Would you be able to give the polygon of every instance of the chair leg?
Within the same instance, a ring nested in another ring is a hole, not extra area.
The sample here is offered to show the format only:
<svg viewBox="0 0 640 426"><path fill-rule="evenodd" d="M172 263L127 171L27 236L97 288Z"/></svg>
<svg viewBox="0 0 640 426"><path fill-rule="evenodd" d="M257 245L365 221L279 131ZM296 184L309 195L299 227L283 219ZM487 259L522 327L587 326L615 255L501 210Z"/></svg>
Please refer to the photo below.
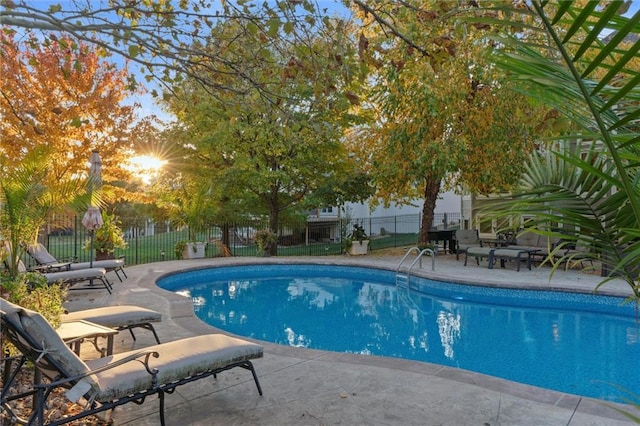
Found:
<svg viewBox="0 0 640 426"><path fill-rule="evenodd" d="M164 408L165 410L164 397L165 396L163 390L159 390L158 394L159 400L159 408L160 422L161 426L165 426L166 424L165 419L165 415Z"/></svg>
<svg viewBox="0 0 640 426"><path fill-rule="evenodd" d="M160 340L154 327L151 323L146 323L142 324L138 324L133 326L130 326L120 327L119 330L128 329L130 333L133 340L136 341L136 338L133 329L139 327L151 331L157 343L157 344L161 344Z"/></svg>
<svg viewBox="0 0 640 426"><path fill-rule="evenodd" d="M45 389L42 387L37 387L36 392L34 396L34 412L30 420L35 420L35 424L40 425L44 425L45 398Z"/></svg>
<svg viewBox="0 0 640 426"><path fill-rule="evenodd" d="M245 363L238 365L243 368L250 370L253 376L256 385L260 396L262 396L263 392L257 376L257 374L251 361L246 361ZM215 373L213 377L216 377Z"/></svg>
<svg viewBox="0 0 640 426"><path fill-rule="evenodd" d="M157 334L153 325L149 323L144 325L144 328L146 328L150 330L152 332L157 343L157 344L161 344L160 340Z"/></svg>
<svg viewBox="0 0 640 426"><path fill-rule="evenodd" d="M99 278L101 282L102 282L104 286L107 290L109 294L112 294L111 288L112 288L110 283L109 282L106 278L107 277L102 277L104 278Z"/></svg>

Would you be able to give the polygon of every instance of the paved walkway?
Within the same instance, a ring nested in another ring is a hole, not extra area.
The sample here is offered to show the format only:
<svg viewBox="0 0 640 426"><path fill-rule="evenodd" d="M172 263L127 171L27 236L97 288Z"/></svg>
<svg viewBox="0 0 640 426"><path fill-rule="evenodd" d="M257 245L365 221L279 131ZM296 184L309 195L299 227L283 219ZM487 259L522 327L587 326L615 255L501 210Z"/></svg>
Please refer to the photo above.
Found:
<svg viewBox="0 0 640 426"><path fill-rule="evenodd" d="M287 347L263 342L265 357L254 362L264 393L262 397L258 395L250 373L240 368L219 374L217 379L209 378L179 387L175 393L166 397L167 425L453 425L505 426L510 425L572 425L626 425L631 424L600 401L538 388L449 367L397 359L337 353ZM370 265L394 269L400 258L391 257L363 256L359 257L285 258L223 258L155 263L126 268L129 278L122 284L115 280L113 295L107 295L105 291L71 292L66 306L70 311L108 305L133 304L155 309L163 314L163 321L156 327L162 341L219 331L202 322L194 316L190 300L158 288L155 284L156 279L166 273L198 267L264 262L287 263L305 262ZM453 281L483 283L518 287L555 288L592 291L601 277L571 271L559 271L549 280L550 267L516 272L510 264L504 269L487 270L486 265L463 266L463 261L444 256L437 258L435 271L431 271L431 259L426 258L419 274ZM128 404L115 410L112 417L116 425L155 425L159 423L157 398L151 397L143 405ZM116 336L116 352L152 345L154 341L150 333L138 330L135 344L127 332ZM608 293L629 294L625 283L612 282L601 289Z"/></svg>

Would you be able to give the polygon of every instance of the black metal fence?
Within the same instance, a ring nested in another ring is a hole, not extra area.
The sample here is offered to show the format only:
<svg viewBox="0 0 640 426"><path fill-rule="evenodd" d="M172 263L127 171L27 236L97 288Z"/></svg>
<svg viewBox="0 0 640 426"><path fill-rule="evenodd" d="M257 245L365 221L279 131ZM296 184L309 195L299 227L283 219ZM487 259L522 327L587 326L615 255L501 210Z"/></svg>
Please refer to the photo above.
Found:
<svg viewBox="0 0 640 426"><path fill-rule="evenodd" d="M358 218L314 217L302 220L291 220L282 223L278 232L278 247L277 252L279 256L317 256L342 254L345 250L342 242L356 224L361 225L371 239L370 250L416 245L422 216L416 215ZM177 242L188 240L188 229L175 229L170 223L156 223L149 219L120 217L127 245L126 249L116 249L115 256L125 256L128 265L156 262L181 258L176 251ZM205 257L229 256L257 256L258 252L255 242L256 231L267 228L267 221L255 220L253 221L213 224L205 232L198 234L196 240L207 242ZM90 261L89 232L82 226L80 217L60 217L50 220L44 231L44 244L53 255L59 259L74 258L78 261ZM458 228L460 223L460 213L435 214L432 229Z"/></svg>

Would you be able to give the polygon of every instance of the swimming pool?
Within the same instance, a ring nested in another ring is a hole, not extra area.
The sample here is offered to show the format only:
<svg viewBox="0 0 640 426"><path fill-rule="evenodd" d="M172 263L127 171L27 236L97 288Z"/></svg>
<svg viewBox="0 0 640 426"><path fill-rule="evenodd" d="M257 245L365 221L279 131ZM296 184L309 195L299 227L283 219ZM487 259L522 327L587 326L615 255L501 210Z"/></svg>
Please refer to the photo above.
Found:
<svg viewBox="0 0 640 426"><path fill-rule="evenodd" d="M447 283L412 276L412 290L395 286L395 274L391 271L367 268L323 265L276 265L270 264L201 269L170 275L157 280L159 286L191 298L197 316L209 324L235 334L285 345L335 351L404 358L460 368L559 391L613 401L622 401L618 386L640 395L640 372L634 367L640 357L640 331L632 304L623 305L621 298L569 293L514 290Z"/></svg>

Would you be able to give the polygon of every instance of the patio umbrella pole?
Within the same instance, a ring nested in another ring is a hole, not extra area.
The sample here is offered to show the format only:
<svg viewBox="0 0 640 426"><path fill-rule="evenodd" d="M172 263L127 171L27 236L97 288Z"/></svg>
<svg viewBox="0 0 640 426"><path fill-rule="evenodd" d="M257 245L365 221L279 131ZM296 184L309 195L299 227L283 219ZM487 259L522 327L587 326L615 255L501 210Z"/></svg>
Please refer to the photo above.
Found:
<svg viewBox="0 0 640 426"><path fill-rule="evenodd" d="M103 225L102 217L99 208L93 205L93 190L101 186L101 160L98 151L94 150L91 155L90 162L91 165L89 170L90 186L90 204L81 222L90 233L90 268L93 268L94 248L95 230L99 228Z"/></svg>
<svg viewBox="0 0 640 426"><path fill-rule="evenodd" d="M90 268L93 268L93 262L94 254L93 256L94 248L94 244L95 232L94 230L90 230Z"/></svg>

